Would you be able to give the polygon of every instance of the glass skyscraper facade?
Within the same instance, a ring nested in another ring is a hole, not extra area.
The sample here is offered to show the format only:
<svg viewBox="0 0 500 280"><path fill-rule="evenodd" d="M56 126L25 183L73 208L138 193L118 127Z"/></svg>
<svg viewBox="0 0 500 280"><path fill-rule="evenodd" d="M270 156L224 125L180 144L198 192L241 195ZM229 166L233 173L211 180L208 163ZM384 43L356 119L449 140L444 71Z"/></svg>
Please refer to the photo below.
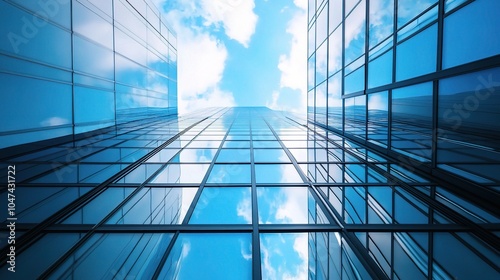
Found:
<svg viewBox="0 0 500 280"><path fill-rule="evenodd" d="M498 248L499 216L456 194L433 178L410 171L400 164L355 142L324 130L308 127L305 119L258 107L205 109L186 116L166 116L120 124L106 132L90 135L86 138L3 159L3 163L15 167L15 261L16 273L8 272L11 249L7 243L8 232L2 235L2 263L0 277L56 279L388 279L495 279L499 276ZM0 199L8 202L9 189L3 188ZM8 211L2 211L1 221L9 223Z"/></svg>
<svg viewBox="0 0 500 280"><path fill-rule="evenodd" d="M208 108L180 116L176 114L176 59L175 38L149 1L0 1L1 11L6 11L0 29L5 36L0 49L0 76L4 81L2 112L14 123L2 122L0 134L0 208L0 279L468 279L496 279L500 278L499 137L499 112L500 46L497 1L348 1L309 1L309 84L307 117L256 107ZM40 30L28 39L31 24ZM110 73L98 68L113 65ZM34 47L49 44L45 51ZM89 56L77 56L82 51L90 52Z"/></svg>
<svg viewBox="0 0 500 280"><path fill-rule="evenodd" d="M138 0L133 1L67 0L1 0L0 5L0 83L2 88L0 108L0 142L0 148L35 142L62 137L70 138L75 135L110 126L133 119L145 118L159 114L177 114L177 64L176 37L166 25L157 8L150 1Z"/></svg>

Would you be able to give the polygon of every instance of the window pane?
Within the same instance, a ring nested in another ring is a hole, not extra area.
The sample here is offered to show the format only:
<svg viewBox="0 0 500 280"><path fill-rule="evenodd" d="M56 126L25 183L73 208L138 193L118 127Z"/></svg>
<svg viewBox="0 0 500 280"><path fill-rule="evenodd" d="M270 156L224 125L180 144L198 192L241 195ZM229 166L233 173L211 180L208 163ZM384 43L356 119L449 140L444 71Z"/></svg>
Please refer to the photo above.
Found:
<svg viewBox="0 0 500 280"><path fill-rule="evenodd" d="M323 213L319 208L314 198L307 187L258 187L257 192L259 219L259 224L321 224L328 223Z"/></svg>
<svg viewBox="0 0 500 280"><path fill-rule="evenodd" d="M207 183L251 183L251 169L249 164L215 164L212 170L208 179Z"/></svg>
<svg viewBox="0 0 500 280"><path fill-rule="evenodd" d="M55 279L105 279L120 278L151 279L160 261L172 238L172 234L118 233L120 234L95 234L59 267L51 276Z"/></svg>
<svg viewBox="0 0 500 280"><path fill-rule="evenodd" d="M370 22L369 27L369 45L370 49L386 38L393 33L394 7L394 0L381 0L377 1L369 1L369 18Z"/></svg>
<svg viewBox="0 0 500 280"><path fill-rule="evenodd" d="M208 168L209 164L168 164L165 169L159 173L150 183L190 183L199 184L203 179Z"/></svg>
<svg viewBox="0 0 500 280"><path fill-rule="evenodd" d="M247 149L221 149L219 154L216 160L216 162L250 162L250 149L246 148Z"/></svg>
<svg viewBox="0 0 500 280"><path fill-rule="evenodd" d="M392 96L392 131L391 129L392 148L416 159L426 161L431 159L432 137L432 84L431 82L398 89L394 90Z"/></svg>
<svg viewBox="0 0 500 280"><path fill-rule="evenodd" d="M443 67L447 68L473 61L500 54L500 40L499 36L492 36L492 34L500 34L500 17L497 16L500 9L500 1L478 0L480 1L473 1L469 4L445 18L444 24L443 47Z"/></svg>
<svg viewBox="0 0 500 280"><path fill-rule="evenodd" d="M415 77L436 71L437 44L437 25L435 24L407 40L397 46L396 57L396 79L399 81ZM424 48L421 46L427 46Z"/></svg>
<svg viewBox="0 0 500 280"><path fill-rule="evenodd" d="M189 223L192 224L251 224L252 220L251 193L250 188L236 187L216 188L218 187L205 187L199 199Z"/></svg>
<svg viewBox="0 0 500 280"><path fill-rule="evenodd" d="M252 267L251 234L195 234L181 233L177 239L161 272L158 279L177 279L181 280L200 279L204 279L208 276L212 279L252 279Z"/></svg>
<svg viewBox="0 0 500 280"><path fill-rule="evenodd" d="M388 142L388 92L387 91L383 92L368 94L368 140L377 143L387 146Z"/></svg>
<svg viewBox="0 0 500 280"><path fill-rule="evenodd" d="M302 183L303 181L292 164L256 164L255 167L256 179L256 183Z"/></svg>

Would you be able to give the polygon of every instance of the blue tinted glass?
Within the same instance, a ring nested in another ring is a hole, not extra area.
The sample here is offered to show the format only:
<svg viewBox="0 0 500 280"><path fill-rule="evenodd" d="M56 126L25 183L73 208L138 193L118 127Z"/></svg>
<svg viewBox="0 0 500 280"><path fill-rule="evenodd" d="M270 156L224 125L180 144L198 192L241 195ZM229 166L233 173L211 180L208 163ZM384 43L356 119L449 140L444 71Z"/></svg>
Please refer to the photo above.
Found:
<svg viewBox="0 0 500 280"><path fill-rule="evenodd" d="M262 279L307 279L308 271L308 233L282 233L278 234L260 234L261 259Z"/></svg>
<svg viewBox="0 0 500 280"><path fill-rule="evenodd" d="M219 188L215 187L205 187L194 210L193 214L189 222L191 224L252 224L252 213L250 188L234 187Z"/></svg>
<svg viewBox="0 0 500 280"><path fill-rule="evenodd" d="M261 224L318 224L327 223L329 222L320 218L324 216L321 210L317 209L317 205L315 200L307 187L259 187L257 191L259 222ZM317 217L313 214L318 212L319 217Z"/></svg>
<svg viewBox="0 0 500 280"><path fill-rule="evenodd" d="M99 222L107 215L120 203L133 191L133 188L109 188L102 193L62 222L64 224L95 224Z"/></svg>
<svg viewBox="0 0 500 280"><path fill-rule="evenodd" d="M499 178L499 174L486 166L476 166L467 163L491 163L496 162L498 167L498 156L491 151L500 148L500 114L498 110L500 103L500 95L496 94L500 90L500 86L497 81L500 76L500 67L488 70L441 80L439 85L438 122L439 131L438 136L438 163L453 164L453 168L448 170L461 176L466 176L475 180L484 180L477 177L490 178ZM464 171L469 174L460 174ZM461 165L456 163L466 163Z"/></svg>
<svg viewBox="0 0 500 280"><path fill-rule="evenodd" d="M419 160L427 160L431 158L432 134L432 84L431 82L393 90L392 99L392 147L397 150L415 158Z"/></svg>
<svg viewBox="0 0 500 280"><path fill-rule="evenodd" d="M4 120L10 120L0 122L0 131L4 132L12 130L18 130L34 128L45 128L71 124L72 122L72 107L71 86L42 80L34 79L0 73L0 82L2 85L2 101L0 104L0 117Z"/></svg>
<svg viewBox="0 0 500 280"><path fill-rule="evenodd" d="M423 251L421 247L416 243L412 236L406 233L396 233L396 242L393 242L394 246L394 274L401 278L414 280L427 278L428 273L428 269L427 265L428 261L428 257L427 252ZM424 248L428 249L428 242ZM417 235L413 233L412 235Z"/></svg>
<svg viewBox="0 0 500 280"><path fill-rule="evenodd" d="M181 280L200 279L204 279L208 276L212 279L252 279L252 263L251 240L251 234L193 234L181 233L177 239L161 272L158 279L177 279Z"/></svg>
<svg viewBox="0 0 500 280"><path fill-rule="evenodd" d="M328 126L341 130L342 130L343 126L343 99L341 98L342 94L342 85L341 72L328 79Z"/></svg>
<svg viewBox="0 0 500 280"><path fill-rule="evenodd" d="M102 18L83 5L78 2L74 2L72 7L73 11L73 30L77 33L93 40L109 48L113 48L113 28L112 24ZM77 36L73 37L76 38Z"/></svg>
<svg viewBox="0 0 500 280"><path fill-rule="evenodd" d="M369 62L368 71L368 88L372 88L383 85L388 84L392 82L392 67L393 51L391 50L377 58Z"/></svg>
<svg viewBox="0 0 500 280"><path fill-rule="evenodd" d="M90 188L69 187L65 188L59 187L45 187L41 188L37 187L23 187L25 186L16 188L15 192L16 200L16 215L18 223L39 223L57 211L61 209L88 191ZM4 210L0 216L0 221L6 221L8 212ZM0 198L7 202L8 192L3 192L0 194Z"/></svg>
<svg viewBox="0 0 500 280"><path fill-rule="evenodd" d="M435 24L407 40L397 46L396 57L396 80L399 81L430 73L436 71L437 43L437 25Z"/></svg>
<svg viewBox="0 0 500 280"><path fill-rule="evenodd" d="M249 164L215 164L209 176L207 183L251 183L251 169Z"/></svg>
<svg viewBox="0 0 500 280"><path fill-rule="evenodd" d="M328 55L327 50L328 52L328 45L326 41L317 49L316 54L316 84L318 84L322 82L326 79L327 75L327 65L328 61L327 59Z"/></svg>
<svg viewBox="0 0 500 280"><path fill-rule="evenodd" d="M356 92L363 91L365 87L365 67L363 64L363 66L354 71L346 76L345 77L344 94L354 93Z"/></svg>
<svg viewBox="0 0 500 280"><path fill-rule="evenodd" d="M375 93L368 95L368 120L367 129L368 139L386 146L388 142L388 101L388 93L386 90L385 92Z"/></svg>
<svg viewBox="0 0 500 280"><path fill-rule="evenodd" d="M138 193L111 218L105 223L112 224L181 224L198 188L147 188L142 190Z"/></svg>
<svg viewBox="0 0 500 280"><path fill-rule="evenodd" d="M256 164L255 167L256 179L256 183L302 183L303 181L292 164Z"/></svg>
<svg viewBox="0 0 500 280"><path fill-rule="evenodd" d="M364 139L366 131L366 95L362 95L356 97L345 99L345 132L349 133L356 136Z"/></svg>
<svg viewBox="0 0 500 280"><path fill-rule="evenodd" d="M394 0L382 0L378 1L369 1L369 22L370 20L369 29L369 47L371 48L392 34L393 30L394 10Z"/></svg>
<svg viewBox="0 0 500 280"><path fill-rule="evenodd" d="M399 28L417 16L425 10L433 5L435 3L439 0L421 0L417 2L413 0L398 0L398 6L397 4L398 14L398 28Z"/></svg>
<svg viewBox="0 0 500 280"><path fill-rule="evenodd" d="M13 273L7 269L4 265L0 271L0 277L3 279L34 279L38 277L79 240L81 234L75 233L49 233L44 236L34 244L27 248L27 250L22 252L22 254L17 255L15 260L17 264L24 263L30 263L29 269L21 269L21 265L17 265L15 268L15 273ZM40 257L40 252L44 252L43 257ZM38 260L36 262L32 262L33 258ZM20 235L16 234L17 238Z"/></svg>
<svg viewBox="0 0 500 280"><path fill-rule="evenodd" d="M114 58L113 53L111 50L96 44L88 40L75 35L74 37L74 69L77 71L99 76L108 79L114 79Z"/></svg>
<svg viewBox="0 0 500 280"><path fill-rule="evenodd" d="M217 150L215 149L185 149L180 152L179 156L180 162L189 162L206 163L210 163L213 159Z"/></svg>
<svg viewBox="0 0 500 280"><path fill-rule="evenodd" d="M444 23L443 46L443 67L447 68L499 54L500 52L500 37L490 35L500 33L500 19L497 14L500 9L500 1L478 0L471 3L450 15L446 17Z"/></svg>
<svg viewBox="0 0 500 280"><path fill-rule="evenodd" d="M98 90L84 87L74 86L75 121L75 125L79 125L88 122L103 122L103 126L109 126L109 121L113 121L114 125L115 112L114 101L114 93L106 91Z"/></svg>
<svg viewBox="0 0 500 280"><path fill-rule="evenodd" d="M0 4L0 10L3 11L3 15L0 19L0 34L3 40L0 40L0 49L8 53L48 63L53 65L67 68L71 68L71 37L70 33L41 18L35 16L2 1ZM65 8L61 7L61 15L69 12L69 5L65 3ZM43 1L37 1L37 3L43 3Z"/></svg>
<svg viewBox="0 0 500 280"><path fill-rule="evenodd" d="M120 233L118 234L95 234L57 269L51 276L56 279L110 279L117 278L128 279L132 278L137 279L151 279L165 252L172 238L172 234L130 233Z"/></svg>
<svg viewBox="0 0 500 280"><path fill-rule="evenodd" d="M365 1L361 0L354 10L349 14L345 20L345 33L344 37L345 65L347 65L356 59L364 53L365 47L365 24L366 8Z"/></svg>

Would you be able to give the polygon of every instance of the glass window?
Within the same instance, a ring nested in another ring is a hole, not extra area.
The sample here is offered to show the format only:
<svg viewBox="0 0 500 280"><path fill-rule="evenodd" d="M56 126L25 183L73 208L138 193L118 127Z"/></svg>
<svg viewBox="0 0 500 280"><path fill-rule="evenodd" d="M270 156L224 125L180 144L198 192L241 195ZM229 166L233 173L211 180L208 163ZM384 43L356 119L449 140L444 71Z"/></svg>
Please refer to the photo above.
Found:
<svg viewBox="0 0 500 280"><path fill-rule="evenodd" d="M484 180L477 177L489 178L497 181L500 177L494 170L500 165L497 154L491 151L500 149L500 106L500 86L498 82L500 75L500 67L441 80L439 84L438 121L438 144L437 163L454 167L447 170L461 176L465 175L474 180ZM497 163L489 167L477 164L487 164Z"/></svg>
<svg viewBox="0 0 500 280"><path fill-rule="evenodd" d="M365 51L365 14L366 16L365 1L363 0L359 2L359 3L353 11L345 20L344 50L345 54L345 65L348 65L362 55Z"/></svg>
<svg viewBox="0 0 500 280"><path fill-rule="evenodd" d="M393 51L391 50L369 62L368 71L368 88L372 88L388 84L392 82L393 58Z"/></svg>
<svg viewBox="0 0 500 280"><path fill-rule="evenodd" d="M242 149L221 149L217 157L216 162L220 163L221 162L250 162L250 149L246 148Z"/></svg>
<svg viewBox="0 0 500 280"><path fill-rule="evenodd" d="M29 263L29 268L21 269L19 264L14 273L8 270L4 265L0 271L0 277L3 279L11 279L14 274L16 279L36 279L80 239L80 233L50 233L43 236L43 237L20 254L16 256L16 264ZM19 233L16 231L16 237L19 237ZM40 257L41 252L44 252L42 257ZM34 258L38 261L33 262Z"/></svg>
<svg viewBox="0 0 500 280"><path fill-rule="evenodd" d="M11 75L0 73L0 84L2 84L2 101L0 104L0 116L2 120L10 120L0 122L0 131L4 132L34 128L47 128L68 125L72 124L72 102L71 85L63 84L36 79L32 79L19 76ZM32 91L36 88L36 92Z"/></svg>
<svg viewBox="0 0 500 280"><path fill-rule="evenodd" d="M256 183L302 183L303 181L295 168L292 164L256 164L255 167L256 179Z"/></svg>
<svg viewBox="0 0 500 280"><path fill-rule="evenodd" d="M113 48L113 25L77 1L75 1L72 8L73 10L73 29L75 32L87 37L111 49ZM74 44L77 46L77 43ZM90 56L86 58L90 58Z"/></svg>
<svg viewBox="0 0 500 280"><path fill-rule="evenodd" d="M223 188L213 187L205 187L203 190L189 222L191 224L252 224L252 213L251 192L249 187L227 187Z"/></svg>
<svg viewBox="0 0 500 280"><path fill-rule="evenodd" d="M368 119L367 128L368 140L372 142L380 144L385 147L387 146L388 142L388 91L383 92L375 93L368 95Z"/></svg>
<svg viewBox="0 0 500 280"><path fill-rule="evenodd" d="M340 26L330 35L328 43L328 76L332 75L338 71L342 68L342 26Z"/></svg>
<svg viewBox="0 0 500 280"><path fill-rule="evenodd" d="M114 122L115 115L114 96L113 92L98 90L85 87L75 86L74 89L74 117L75 125L80 125L89 122L102 122L109 126L107 122L112 121ZM97 106L100 109L96 109Z"/></svg>
<svg viewBox="0 0 500 280"><path fill-rule="evenodd" d="M500 38L491 34L500 34L500 18L497 13L500 9L500 1L493 1L481 0L479 1L473 1L469 4L445 18L444 23L443 46L443 68L447 68L470 62L495 55L500 54Z"/></svg>
<svg viewBox="0 0 500 280"><path fill-rule="evenodd" d="M71 68L71 36L69 32L57 26L52 23L24 11L4 1L0 1L0 10L4 12L0 18L0 34L3 39L0 42L0 50L8 53L65 68ZM54 13L54 15L61 15L61 22L67 26L69 25L69 5L65 4L60 7L60 13ZM31 6L39 6L34 3L44 3L37 1L29 5L30 1L15 1ZM48 14L37 7L33 7L38 12ZM57 20L56 16L53 20ZM27 87L31 89L35 87Z"/></svg>
<svg viewBox="0 0 500 280"><path fill-rule="evenodd" d="M396 57L396 80L399 81L415 77L433 72L436 70L437 49L437 25L435 24L407 40L397 46Z"/></svg>
<svg viewBox="0 0 500 280"><path fill-rule="evenodd" d="M366 131L366 95L362 95L356 97L345 99L345 132L364 139Z"/></svg>
<svg viewBox="0 0 500 280"><path fill-rule="evenodd" d="M88 203L83 206L73 214L62 222L62 224L96 224L100 222L107 215L120 203L129 195L131 194L134 189L132 188L108 188Z"/></svg>
<svg viewBox="0 0 500 280"><path fill-rule="evenodd" d="M160 274L158 279L177 279L181 280L198 279L204 279L208 275L214 279L252 279L252 249L251 234L246 233L232 234L197 234L181 233L177 239Z"/></svg>
<svg viewBox="0 0 500 280"><path fill-rule="evenodd" d="M257 193L259 220L259 224L323 224L328 223L322 211L307 187L257 187Z"/></svg>
<svg viewBox="0 0 500 280"><path fill-rule="evenodd" d="M344 87L344 94L347 94L359 92L364 90L365 88L365 67L364 65L359 68L351 73L345 76Z"/></svg>
<svg viewBox="0 0 500 280"><path fill-rule="evenodd" d="M208 169L209 165L207 164L168 164L150 183L188 183L197 184L201 183Z"/></svg>
<svg viewBox="0 0 500 280"><path fill-rule="evenodd" d="M151 279L165 252L172 238L172 234L130 233L115 233L111 234L95 234L59 267L51 276L56 279L75 279L79 278L90 279L108 279L119 278L128 279L132 278L137 279Z"/></svg>
<svg viewBox="0 0 500 280"><path fill-rule="evenodd" d="M255 162L290 162L290 160L284 150L280 149L254 149L254 158Z"/></svg>
<svg viewBox="0 0 500 280"><path fill-rule="evenodd" d="M309 248L308 233L282 233L278 234L274 233L260 234L261 261L262 279L308 279L308 274L309 269L309 263L314 261L313 259L309 260Z"/></svg>
<svg viewBox="0 0 500 280"><path fill-rule="evenodd" d="M109 224L181 224L187 212L196 193L197 188L144 188L139 192L128 202L112 217L105 223Z"/></svg>
<svg viewBox="0 0 500 280"><path fill-rule="evenodd" d="M426 161L430 160L432 155L431 149L432 147L432 106L433 102L432 100L433 86L431 82L420 84L393 90L392 95L392 123L391 132L392 148L407 155L419 160Z"/></svg>
<svg viewBox="0 0 500 280"><path fill-rule="evenodd" d="M343 0L329 0L329 4L328 2L329 8L329 33L333 32L341 22L342 20L342 15L343 11L342 7L343 3Z"/></svg>
<svg viewBox="0 0 500 280"><path fill-rule="evenodd" d="M328 83L328 116L327 114L328 122L328 126L342 131L343 125L343 99L341 98L342 94L342 85L341 72L340 72L329 78Z"/></svg>
<svg viewBox="0 0 500 280"><path fill-rule="evenodd" d="M207 183L223 183L221 184L230 183L241 183L239 184L247 183L247 184L251 183L251 171L250 164L215 164L212 169L209 177Z"/></svg>
<svg viewBox="0 0 500 280"><path fill-rule="evenodd" d="M184 162L205 163L210 163L213 159L217 151L216 149L183 149L177 157L178 157L178 162Z"/></svg>
<svg viewBox="0 0 500 280"><path fill-rule="evenodd" d="M394 0L381 0L377 1L369 1L369 10L369 47L370 49L376 45L381 42L393 33L394 9Z"/></svg>
<svg viewBox="0 0 500 280"><path fill-rule="evenodd" d="M413 0L398 0L397 8L398 10L398 29L410 21L428 8L432 6L433 4L438 2L438 0L419 0L417 3Z"/></svg>

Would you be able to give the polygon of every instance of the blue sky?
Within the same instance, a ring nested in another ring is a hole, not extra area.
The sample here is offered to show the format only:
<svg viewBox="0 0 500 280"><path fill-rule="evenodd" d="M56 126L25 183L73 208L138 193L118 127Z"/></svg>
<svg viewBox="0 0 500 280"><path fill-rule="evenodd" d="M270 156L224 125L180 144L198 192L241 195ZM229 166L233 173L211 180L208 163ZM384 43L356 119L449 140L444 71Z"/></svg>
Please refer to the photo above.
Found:
<svg viewBox="0 0 500 280"><path fill-rule="evenodd" d="M177 34L178 66L178 91L179 113L186 113L202 107L211 106L267 106L273 109L280 109L306 113L306 58L307 0L185 0L169 1L155 0L172 28Z"/></svg>

